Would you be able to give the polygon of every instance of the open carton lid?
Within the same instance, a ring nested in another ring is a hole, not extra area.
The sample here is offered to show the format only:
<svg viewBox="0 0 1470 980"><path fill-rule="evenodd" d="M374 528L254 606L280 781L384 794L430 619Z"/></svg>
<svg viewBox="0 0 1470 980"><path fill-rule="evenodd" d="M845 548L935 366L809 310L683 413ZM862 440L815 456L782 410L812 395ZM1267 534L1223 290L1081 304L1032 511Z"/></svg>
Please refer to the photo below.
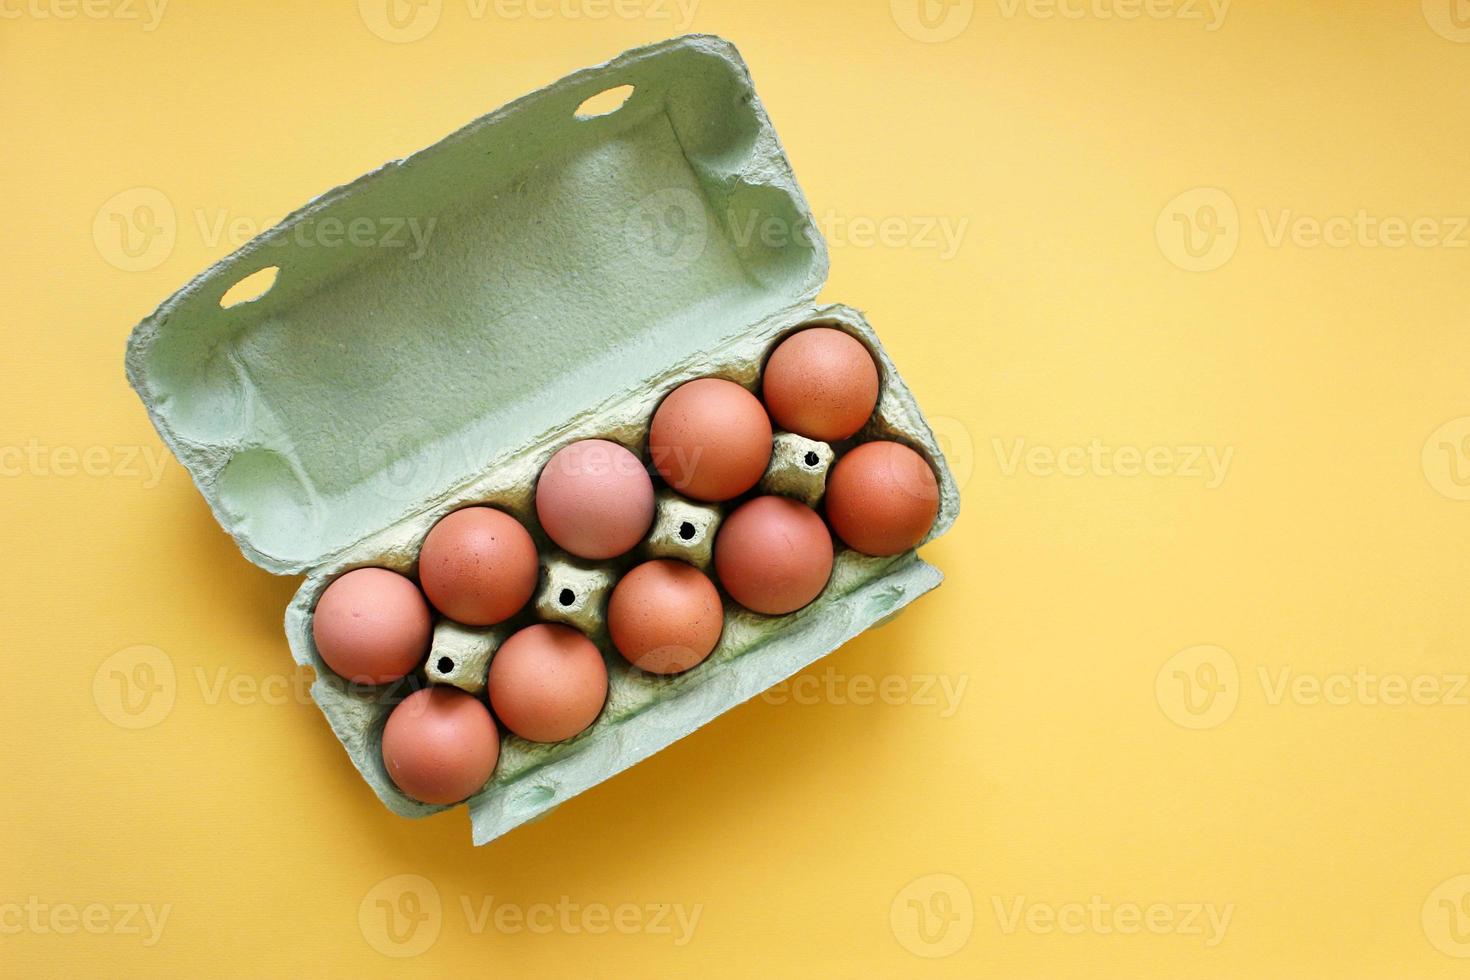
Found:
<svg viewBox="0 0 1470 980"><path fill-rule="evenodd" d="M811 302L829 269L824 244L737 50L719 37L689 36L627 52L509 104L426 149L319 197L194 279L137 326L128 345L126 371L158 430L249 560L275 573L300 573L395 524L575 415L636 387L671 364L736 337L773 315ZM277 279L260 298L224 308L225 293L246 278L274 266ZM583 101L620 85L633 87L625 103L601 117L578 115Z"/></svg>

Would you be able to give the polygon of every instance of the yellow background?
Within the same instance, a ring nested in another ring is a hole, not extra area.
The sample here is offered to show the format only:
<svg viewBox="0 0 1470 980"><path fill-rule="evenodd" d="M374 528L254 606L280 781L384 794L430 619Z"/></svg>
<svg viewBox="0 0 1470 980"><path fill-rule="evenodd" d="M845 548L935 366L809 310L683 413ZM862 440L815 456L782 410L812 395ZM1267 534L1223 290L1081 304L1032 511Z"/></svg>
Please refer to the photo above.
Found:
<svg viewBox="0 0 1470 980"><path fill-rule="evenodd" d="M1037 0L935 3L926 26L902 0L805 3L699 0L687 26L670 3L558 0L550 16L448 0L426 37L395 44L375 34L353 0L300 4L171 2L152 31L131 3L64 20L67 0L0 2L0 261L5 333L0 419L6 583L0 595L11 679L1 689L0 974L385 976L404 967L493 977L627 974L1059 977L1464 977L1470 860L1466 669L1470 421L1469 234L1452 219L1470 212L1470 45L1441 3L1235 2L1215 26L1204 3L1155 4L1124 20L1108 0L1073 0L1066 17ZM163 451L121 370L127 330L175 287L238 244L215 227L263 228L302 202L564 73L685 28L736 41L834 248L826 298L864 307L946 441L965 490L960 523L924 553L949 576L943 588L808 671L815 685L756 700L533 825L474 850L462 810L410 823L379 805L298 685L279 623L294 584L242 559L171 457L157 482L135 457ZM700 916L688 943L654 925L633 934L476 927L486 900L520 909L675 905ZM1183 928L1135 934L1008 924L1013 907L1058 911L1098 903L1230 910L1223 939ZM140 187L161 193L176 213L176 240L150 268L128 272L108 231L113 197ZM1175 447L1171 464L1130 478L1089 462L1069 476L1011 452L1023 447ZM113 681L144 662L173 669L172 705L149 727L127 729ZM1359 213L1425 223L1424 243L1393 248L1358 229L1336 246L1312 243L1309 222ZM406 946L380 927L406 883L442 909ZM1190 474L1183 446L1231 453L1221 482ZM169 910L156 943L119 920L128 904ZM1278 685L1284 671L1347 693L1336 705ZM1200 272L1176 235L1221 228ZM1389 705L1374 694L1418 682L1429 703ZM953 254L923 229L936 221L964 231ZM53 930L89 907L102 934ZM843 229L890 218L885 242ZM1379 680L1342 687L1361 667Z"/></svg>

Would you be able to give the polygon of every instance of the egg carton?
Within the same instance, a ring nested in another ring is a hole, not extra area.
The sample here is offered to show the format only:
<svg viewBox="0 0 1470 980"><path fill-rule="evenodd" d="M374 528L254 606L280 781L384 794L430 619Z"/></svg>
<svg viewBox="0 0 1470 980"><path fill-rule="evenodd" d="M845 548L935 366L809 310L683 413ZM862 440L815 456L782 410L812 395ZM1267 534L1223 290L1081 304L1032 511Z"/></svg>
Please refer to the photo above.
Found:
<svg viewBox="0 0 1470 980"><path fill-rule="evenodd" d="M532 495L538 474L554 451L580 438L608 438L644 458L652 411L669 391L694 377L721 376L756 392L763 359L783 336L814 323L841 328L865 343L880 369L879 405L864 431L836 448L780 433L762 487L818 504L827 468L846 445L881 437L904 442L923 454L938 475L941 507L927 541L949 529L958 512L959 494L932 432L876 334L856 309L813 302L827 274L826 248L736 49L718 37L690 36L639 48L515 101L428 148L315 199L186 285L135 328L127 352L127 373L158 430L247 558L273 573L306 575L284 616L292 656L316 672L311 694L364 779L392 811L412 818L443 810L403 796L386 775L378 745L388 713L407 693L431 681L483 691L483 672L500 640L520 626L547 619L574 623L599 644L609 668L609 697L599 720L571 741L541 745L507 734L491 781L466 801L475 844L484 844L650 755L803 668L938 585L943 576L914 552L876 559L839 547L829 584L815 602L784 617L753 614L726 600L724 634L708 660L681 675L664 677L632 669L610 646L601 614L610 582L639 559L668 554L705 566L723 508L661 494L655 527L641 550L612 562L575 562L558 555L536 522ZM311 614L325 585L348 569L379 565L414 577L422 539L441 516L472 503L502 508L530 529L544 561L537 597L515 619L483 631L440 622L424 668L395 684L371 688L345 681L326 667L312 641ZM225 306L230 288L266 268L278 269L273 286L253 301ZM594 117L582 105L600 92L628 87L632 92L616 110ZM392 245L391 232L418 221L422 251Z"/></svg>

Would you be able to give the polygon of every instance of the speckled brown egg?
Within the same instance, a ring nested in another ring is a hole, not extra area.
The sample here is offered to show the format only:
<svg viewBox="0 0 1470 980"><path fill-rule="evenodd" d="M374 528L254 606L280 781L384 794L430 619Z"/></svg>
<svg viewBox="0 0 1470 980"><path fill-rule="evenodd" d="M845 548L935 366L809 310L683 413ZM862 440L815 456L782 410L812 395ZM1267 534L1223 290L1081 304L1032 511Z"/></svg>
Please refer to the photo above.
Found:
<svg viewBox="0 0 1470 980"><path fill-rule="evenodd" d="M917 546L927 535L939 512L939 494L936 476L927 461L910 447L891 441L873 441L858 446L839 459L828 478L825 502L826 515L838 537L851 548L872 556L893 556Z"/></svg>
<svg viewBox="0 0 1470 980"><path fill-rule="evenodd" d="M608 687L606 667L598 649L583 633L561 624L536 624L522 629L508 638L492 656L487 685L491 706L504 725L518 736L537 742L558 742L575 736L596 720L606 699Z"/></svg>
<svg viewBox="0 0 1470 980"><path fill-rule="evenodd" d="M809 438L827 441L843 440L857 433L871 417L879 396L879 374L869 351L859 340L841 330L825 326L801 330L780 343L767 360L761 389L766 407L779 427Z"/></svg>
<svg viewBox="0 0 1470 980"><path fill-rule="evenodd" d="M738 384L718 378L703 378L685 383L667 396L655 412L649 434L649 456L661 476L674 489L697 500L712 502L729 500L751 489L762 477L772 452L772 431L768 414L757 398Z"/></svg>
<svg viewBox="0 0 1470 980"><path fill-rule="evenodd" d="M723 626L723 606L717 589L703 572L684 562L659 558L639 565L627 573L617 584L608 603L607 623L615 647L631 664L649 673L672 674L688 670L706 659L719 641Z"/></svg>
<svg viewBox="0 0 1470 980"><path fill-rule="evenodd" d="M413 692L391 711L382 736L383 763L393 783L409 797L424 803L445 805L459 802L479 790L491 777L499 757L499 733L489 711L481 701L457 688L438 686Z"/></svg>
<svg viewBox="0 0 1470 980"><path fill-rule="evenodd" d="M536 490L537 515L543 529L553 541L568 552L582 558L598 560L619 556L638 544L651 526L655 513L654 492L651 478L638 457L621 445L606 440L592 439L574 442L555 453L540 473Z"/></svg>
<svg viewBox="0 0 1470 980"><path fill-rule="evenodd" d="M417 586L410 579L386 569L370 567L351 570L330 583L318 600L312 619L312 630L316 648L328 666L341 677L357 683L378 684L393 682L415 669L428 653L432 627L430 610Z"/></svg>
<svg viewBox="0 0 1470 980"><path fill-rule="evenodd" d="M460 509L439 520L426 537L419 556L419 575L425 592L436 609L452 619L471 626L493 625L512 616L526 604L535 589L539 571L536 547L529 533L515 518L494 508L479 506Z"/></svg>
<svg viewBox="0 0 1470 980"><path fill-rule="evenodd" d="M825 587L833 567L833 545L825 523L812 509L793 499L777 496L760 496L745 503L725 519L718 533L715 546L715 565L720 582L738 603L755 612L774 615L792 612L810 603Z"/></svg>

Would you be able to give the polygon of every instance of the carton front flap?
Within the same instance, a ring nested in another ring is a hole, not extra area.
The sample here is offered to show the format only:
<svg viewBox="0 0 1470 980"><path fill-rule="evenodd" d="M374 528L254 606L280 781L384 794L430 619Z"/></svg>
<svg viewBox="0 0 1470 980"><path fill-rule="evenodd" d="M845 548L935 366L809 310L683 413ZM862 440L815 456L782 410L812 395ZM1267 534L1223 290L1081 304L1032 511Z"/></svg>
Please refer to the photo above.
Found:
<svg viewBox="0 0 1470 980"><path fill-rule="evenodd" d="M629 52L604 65L579 72L490 114L433 146L321 196L189 283L134 329L127 355L128 374L157 427L248 559L274 572L299 572L404 518L542 434L658 373L662 367L739 335L763 318L813 299L826 276L826 249L737 51L719 38L693 35ZM277 268L274 284L258 299L223 307L230 287L267 268ZM622 106L600 117L578 108L593 95L626 86L632 90Z"/></svg>

